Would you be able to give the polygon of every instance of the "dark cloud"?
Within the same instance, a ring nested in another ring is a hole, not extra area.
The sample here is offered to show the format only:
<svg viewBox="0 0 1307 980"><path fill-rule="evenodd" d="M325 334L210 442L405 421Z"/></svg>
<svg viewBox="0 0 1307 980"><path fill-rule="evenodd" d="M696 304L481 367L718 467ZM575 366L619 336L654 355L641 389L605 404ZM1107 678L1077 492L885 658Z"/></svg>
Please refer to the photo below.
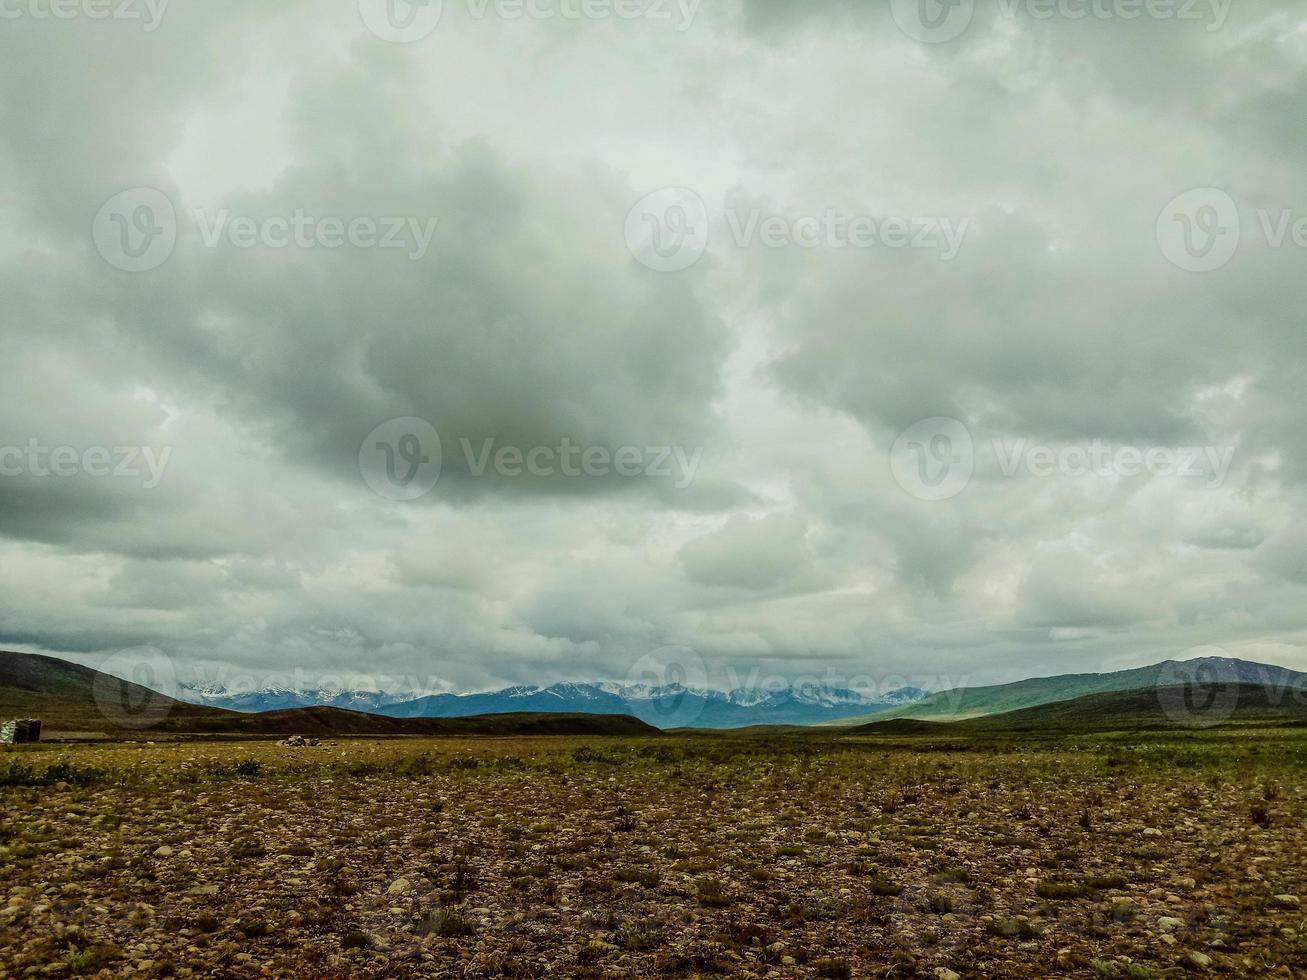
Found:
<svg viewBox="0 0 1307 980"><path fill-rule="evenodd" d="M79 459L117 446L168 454L157 478L8 471L0 481L0 644L98 658L146 643L209 673L407 674L457 689L624 674L651 648L689 644L720 672L838 671L996 681L1027 673L1133 665L1205 644L1304 667L1302 535L1307 429L1300 391L1307 351L1301 247L1267 242L1260 215L1304 217L1302 15L1268 2L1235 2L1222 22L1040 17L982 2L957 40L923 45L896 26L890 4L760 1L701 11L688 30L647 23L506 24L449 16L428 40L404 46L370 37L352 5L170 4L157 32L117 21L10 21L0 35L0 354L0 449L71 447ZM735 244L730 231L750 213L949 222L958 249ZM1057 452L1093 443L1231 452L1219 481L1142 474L1002 471L1000 449L1016 439ZM1228 265L1213 274L1177 269L1157 244L1157 217L1180 192L1218 186L1237 200L1244 233ZM102 258L91 225L105 201L139 186L166 194L179 217L176 250L152 272L126 273ZM642 266L623 239L628 213L648 192L690 187L706 206L707 254L677 273ZM294 215L401 220L407 248L238 246L204 240L220 216L259 220ZM427 419L441 437L440 480L415 503L375 493L360 470L360 448L379 425L400 416ZM965 424L975 452L973 477L945 501L914 496L890 466L891 447L912 423L944 415ZM603 473L506 471L493 457L570 445L608 453ZM610 465L623 446L643 456L630 474Z"/></svg>

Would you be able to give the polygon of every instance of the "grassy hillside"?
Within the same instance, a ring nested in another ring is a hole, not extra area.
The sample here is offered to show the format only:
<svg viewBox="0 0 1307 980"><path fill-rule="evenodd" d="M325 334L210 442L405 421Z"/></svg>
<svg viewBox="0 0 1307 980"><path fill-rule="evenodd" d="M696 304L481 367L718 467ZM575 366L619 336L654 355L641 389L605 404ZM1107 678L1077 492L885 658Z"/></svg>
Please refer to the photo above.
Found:
<svg viewBox="0 0 1307 980"><path fill-rule="evenodd" d="M1265 685L1274 690L1293 688L1307 689L1307 674L1272 665L1257 664L1230 658L1202 658L1185 662L1169 661L1145 667L1115 672L1074 674L1028 679L1008 684L955 689L939 693L916 703L876 714L843 721L842 725L868 723L899 718L933 721L953 721L1014 711L1100 693L1169 687L1192 679L1227 684Z"/></svg>
<svg viewBox="0 0 1307 980"><path fill-rule="evenodd" d="M51 657L0 651L0 718L37 717L43 721L47 730L64 731L114 732L129 729L133 718L141 717L144 712L160 720L150 730L165 731L215 731L237 720L234 712L183 703L149 689L88 668Z"/></svg>
<svg viewBox="0 0 1307 980"><path fill-rule="evenodd" d="M46 656L0 652L0 718L34 717L42 719L47 732L77 732L121 735L135 732L140 734L349 735L491 735L658 735L658 730L630 716L613 715L522 713L450 719L398 719L327 707L320 707L251 714L189 704L89 668Z"/></svg>
<svg viewBox="0 0 1307 980"><path fill-rule="evenodd" d="M1004 713L950 722L904 719L874 722L851 729L856 734L906 735L917 734L934 735L988 733L1082 733L1152 729L1179 729L1227 725L1307 725L1307 699L1302 691L1275 690L1263 685L1193 685L1101 693Z"/></svg>

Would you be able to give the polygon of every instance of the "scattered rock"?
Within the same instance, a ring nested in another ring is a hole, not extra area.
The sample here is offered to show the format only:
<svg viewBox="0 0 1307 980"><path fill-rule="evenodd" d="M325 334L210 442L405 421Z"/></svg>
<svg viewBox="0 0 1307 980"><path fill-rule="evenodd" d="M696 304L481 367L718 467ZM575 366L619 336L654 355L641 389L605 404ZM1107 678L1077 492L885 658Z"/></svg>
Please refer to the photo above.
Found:
<svg viewBox="0 0 1307 980"><path fill-rule="evenodd" d="M1197 951L1191 951L1186 954L1185 961L1191 966L1198 969L1206 969L1212 965L1212 958L1207 954Z"/></svg>

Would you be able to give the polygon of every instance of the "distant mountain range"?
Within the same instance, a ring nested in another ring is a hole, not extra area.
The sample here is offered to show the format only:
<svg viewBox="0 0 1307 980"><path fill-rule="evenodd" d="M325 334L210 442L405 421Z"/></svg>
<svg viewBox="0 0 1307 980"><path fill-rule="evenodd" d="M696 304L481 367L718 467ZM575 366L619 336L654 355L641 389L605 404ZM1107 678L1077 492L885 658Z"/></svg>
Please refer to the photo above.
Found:
<svg viewBox="0 0 1307 980"><path fill-rule="evenodd" d="M45 722L46 736L64 734L152 737L174 734L263 736L297 734L331 736L355 735L496 736L527 735L658 735L657 730L627 714L605 715L594 713L496 713L493 717L417 718L381 716L332 706L299 707L252 714L180 701L159 692L83 666L47 656L0 651L0 719L35 717Z"/></svg>
<svg viewBox="0 0 1307 980"><path fill-rule="evenodd" d="M938 731L1064 731L1307 722L1307 673L1228 658L1204 658L1109 673L1060 675L992 686L956 689L929 695L910 687L873 699L851 691L799 687L774 690L703 691L683 687L569 683L464 695L444 694L415 698L380 692L291 692L283 690L235 694L211 687L187 689L183 701L86 667L46 656L0 652L0 718L41 717L50 731L124 733L432 735L587 734L653 734L655 729L822 726L833 738L861 730L888 735Z"/></svg>
<svg viewBox="0 0 1307 980"><path fill-rule="evenodd" d="M1185 661L1168 661L1145 667L1105 673L1070 674L1023 680L1007 684L946 690L909 704L842 721L844 725L903 719L950 722L1009 712L1109 692L1166 688L1197 682L1207 682L1222 685L1258 685L1273 691L1307 688L1307 674L1278 666L1254 663L1232 658L1208 657Z"/></svg>
<svg viewBox="0 0 1307 980"><path fill-rule="evenodd" d="M179 696L192 703L244 712L256 712L325 706L357 710L398 718L455 718L524 712L528 713L629 714L657 727L695 727L721 729L763 725L811 725L859 716L869 716L925 698L926 692L910 686L872 697L848 690L809 686L776 689L693 690L677 685L654 686L607 683L561 683L546 687L518 686L490 692L470 694L441 694L419 697L364 691L294 691L273 688L250 692L230 692L216 685L180 685Z"/></svg>

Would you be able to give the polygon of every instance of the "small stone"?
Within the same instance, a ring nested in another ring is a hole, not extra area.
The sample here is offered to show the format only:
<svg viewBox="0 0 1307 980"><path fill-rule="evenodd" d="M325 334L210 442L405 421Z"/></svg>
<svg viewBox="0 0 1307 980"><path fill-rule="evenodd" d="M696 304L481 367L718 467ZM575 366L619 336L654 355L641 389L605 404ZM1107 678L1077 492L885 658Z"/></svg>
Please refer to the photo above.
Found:
<svg viewBox="0 0 1307 980"><path fill-rule="evenodd" d="M408 894L411 890L411 885L407 879L399 878L389 886L388 895L401 895Z"/></svg>
<svg viewBox="0 0 1307 980"><path fill-rule="evenodd" d="M153 853L153 856L163 858L172 857L175 853L173 847L166 845L158 847Z"/></svg>
<svg viewBox="0 0 1307 980"><path fill-rule="evenodd" d="M934 974L937 980L961 980L960 975L949 968L939 967L934 970Z"/></svg>
<svg viewBox="0 0 1307 980"><path fill-rule="evenodd" d="M1184 928L1185 924L1183 920L1173 917L1164 916L1159 918L1157 924L1159 929L1165 932L1170 932Z"/></svg>
<svg viewBox="0 0 1307 980"><path fill-rule="evenodd" d="M1187 962L1194 967L1201 969L1207 969L1212 963L1212 958L1206 954L1198 951L1190 951L1186 957Z"/></svg>
<svg viewBox="0 0 1307 980"><path fill-rule="evenodd" d="M1162 837L1163 833L1160 829L1149 827L1143 830L1142 834L1146 837Z"/></svg>
<svg viewBox="0 0 1307 980"><path fill-rule="evenodd" d="M1272 901L1276 905L1285 908L1299 908L1301 904L1299 897L1292 894L1280 894L1273 897Z"/></svg>
<svg viewBox="0 0 1307 980"><path fill-rule="evenodd" d="M794 957L786 955L781 957L781 964L784 966L794 966L797 962Z"/></svg>

